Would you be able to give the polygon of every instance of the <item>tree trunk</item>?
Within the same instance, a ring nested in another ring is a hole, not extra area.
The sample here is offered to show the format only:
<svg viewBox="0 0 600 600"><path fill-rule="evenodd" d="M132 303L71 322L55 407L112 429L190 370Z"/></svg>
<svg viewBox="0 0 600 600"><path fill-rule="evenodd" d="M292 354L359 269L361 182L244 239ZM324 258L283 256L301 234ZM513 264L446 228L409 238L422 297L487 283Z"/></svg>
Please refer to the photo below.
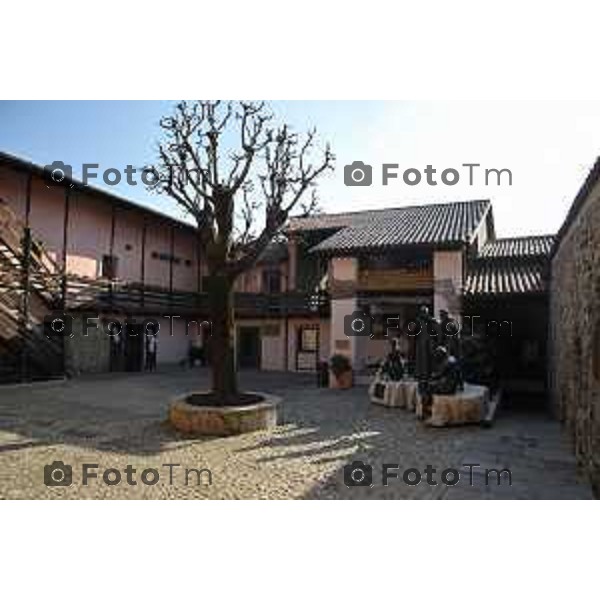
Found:
<svg viewBox="0 0 600 600"><path fill-rule="evenodd" d="M208 293L210 316L212 324L212 333L210 343L210 357L212 376L212 391L217 397L219 403L223 405L235 404L238 398L237 377L234 354L235 348L234 342L233 293L233 281L225 276L216 275L209 278L208 287Z"/></svg>

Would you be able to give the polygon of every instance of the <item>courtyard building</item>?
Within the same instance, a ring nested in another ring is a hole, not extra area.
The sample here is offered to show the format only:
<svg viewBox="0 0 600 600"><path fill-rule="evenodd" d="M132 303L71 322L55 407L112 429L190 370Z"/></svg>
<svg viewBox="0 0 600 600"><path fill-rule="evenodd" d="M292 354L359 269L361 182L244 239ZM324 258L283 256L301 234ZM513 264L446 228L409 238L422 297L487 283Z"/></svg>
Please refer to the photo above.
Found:
<svg viewBox="0 0 600 600"><path fill-rule="evenodd" d="M547 316L547 285L548 259L554 239L552 235L511 238L497 238L495 230L492 203L488 200L473 201L434 204L292 219L289 228L291 248L303 248L289 253L298 256L296 271L307 269L304 265L318 258L324 273L330 304L330 319L325 323L326 331L320 337L330 339L328 354L343 353L350 358L355 372L371 372L388 351L390 338L397 336L402 350L409 361L415 360L415 336L410 334L419 307L426 306L437 318L443 310L462 326L462 337L485 337L494 350L500 376L507 391L530 392L542 397L545 387L545 364ZM348 314L368 314L373 324L372 336L348 335Z"/></svg>
<svg viewBox="0 0 600 600"><path fill-rule="evenodd" d="M334 353L347 355L357 376L370 373L388 351L390 338L397 336L409 361L414 358L414 338L406 333L420 306L427 306L436 317L443 310L462 324L463 331L498 337L496 346L506 387L543 394L546 380L547 274L553 236L497 238L491 200L469 201L291 218L283 237L269 246L254 268L235 283L236 353L238 367L278 371L314 371ZM210 357L210 337L207 333L206 267L202 248L194 226L88 185L49 186L43 168L6 154L0 154L0 256L2 268L2 376L5 381L89 372L143 370L145 349L140 329L149 319L158 321L157 367L189 361L191 347L200 347ZM43 321L56 311L64 311L72 319L70 336L48 339ZM373 321L372 336L348 336L347 317L358 311ZM130 322L115 351L115 337L106 334L108 325L113 321Z"/></svg>

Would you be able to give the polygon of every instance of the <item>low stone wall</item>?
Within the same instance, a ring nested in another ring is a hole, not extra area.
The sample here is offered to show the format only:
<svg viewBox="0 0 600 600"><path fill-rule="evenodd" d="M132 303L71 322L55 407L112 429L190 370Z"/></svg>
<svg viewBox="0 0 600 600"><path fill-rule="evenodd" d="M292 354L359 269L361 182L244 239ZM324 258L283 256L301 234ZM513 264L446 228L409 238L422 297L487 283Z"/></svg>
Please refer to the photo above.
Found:
<svg viewBox="0 0 600 600"><path fill-rule="evenodd" d="M574 440L575 451L580 467L588 473L596 495L600 496L600 184L595 184L589 192L576 217L567 225L552 262L550 294L549 371L549 383L553 405L557 417L564 421Z"/></svg>
<svg viewBox="0 0 600 600"><path fill-rule="evenodd" d="M242 406L206 406L192 405L188 401L192 393L177 397L171 403L169 407L168 419L172 426L181 432L192 435L208 436L212 435L221 436L236 435L254 431L273 428L277 425L278 407L281 401L278 397L269 394L259 393L252 393L262 400L253 404Z"/></svg>

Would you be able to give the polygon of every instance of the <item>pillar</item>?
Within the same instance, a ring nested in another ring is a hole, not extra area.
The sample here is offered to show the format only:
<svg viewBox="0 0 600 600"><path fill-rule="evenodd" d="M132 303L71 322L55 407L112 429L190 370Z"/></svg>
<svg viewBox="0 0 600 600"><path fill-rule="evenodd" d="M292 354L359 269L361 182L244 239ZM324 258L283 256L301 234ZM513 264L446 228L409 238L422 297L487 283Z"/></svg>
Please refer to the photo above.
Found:
<svg viewBox="0 0 600 600"><path fill-rule="evenodd" d="M463 252L460 250L456 251L434 251L434 317L439 317L440 310L446 310L451 316L456 318L460 317L463 283Z"/></svg>
<svg viewBox="0 0 600 600"><path fill-rule="evenodd" d="M330 355L337 354L344 354L350 359L354 371L360 371L365 367L367 337L347 335L345 328L346 318L354 312L359 311L358 290L359 267L357 258L351 257L337 257L330 260L329 271L331 286L331 319L330 342Z"/></svg>

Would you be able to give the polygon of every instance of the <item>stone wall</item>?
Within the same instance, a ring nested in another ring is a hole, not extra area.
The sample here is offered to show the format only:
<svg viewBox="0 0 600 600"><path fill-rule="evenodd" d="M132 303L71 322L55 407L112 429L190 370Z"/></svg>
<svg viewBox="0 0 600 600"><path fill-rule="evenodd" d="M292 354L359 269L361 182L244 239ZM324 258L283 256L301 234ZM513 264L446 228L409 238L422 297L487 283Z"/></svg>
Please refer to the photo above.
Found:
<svg viewBox="0 0 600 600"><path fill-rule="evenodd" d="M72 335L65 340L65 365L67 373L75 376L82 373L96 373L108 371L110 362L110 339L99 324L98 328L91 327L86 330L83 317L78 314L72 314Z"/></svg>
<svg viewBox="0 0 600 600"><path fill-rule="evenodd" d="M564 421L574 441L576 455L581 468L589 474L596 496L600 495L600 183L598 175L599 169L595 168L579 195L559 235L559 241L552 263L550 298L550 369L549 382L553 406L557 416Z"/></svg>

